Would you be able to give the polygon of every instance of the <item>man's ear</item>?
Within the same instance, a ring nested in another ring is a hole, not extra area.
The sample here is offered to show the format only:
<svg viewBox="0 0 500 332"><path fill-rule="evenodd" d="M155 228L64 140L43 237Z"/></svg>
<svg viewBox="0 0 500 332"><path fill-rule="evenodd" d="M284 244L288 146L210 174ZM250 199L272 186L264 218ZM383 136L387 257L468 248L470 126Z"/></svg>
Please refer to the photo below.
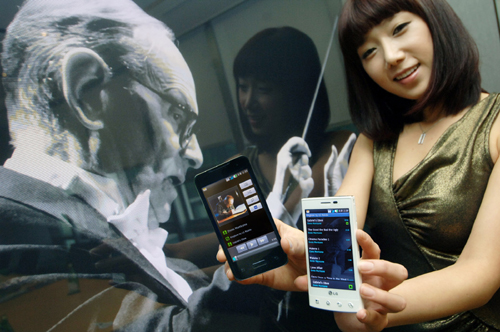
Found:
<svg viewBox="0 0 500 332"><path fill-rule="evenodd" d="M104 107L104 102L101 94L103 85L111 76L109 67L99 55L90 49L84 48L75 48L66 54L63 59L62 70L63 92L68 105L75 114L82 125L89 129L94 130L102 129L104 125L101 118Z"/></svg>

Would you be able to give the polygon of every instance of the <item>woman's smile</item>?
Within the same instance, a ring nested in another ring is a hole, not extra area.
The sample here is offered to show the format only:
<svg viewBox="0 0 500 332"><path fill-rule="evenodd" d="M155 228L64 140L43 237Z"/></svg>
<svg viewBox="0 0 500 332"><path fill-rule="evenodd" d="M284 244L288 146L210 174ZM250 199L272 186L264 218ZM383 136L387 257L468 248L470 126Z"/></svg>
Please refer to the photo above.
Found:
<svg viewBox="0 0 500 332"><path fill-rule="evenodd" d="M358 49L358 55L367 74L383 89L402 98L416 100L423 96L429 85L432 72L433 58L434 53L432 36L425 21L415 14L403 11L396 14L392 17L385 20L373 28L366 34L364 43Z"/></svg>
<svg viewBox="0 0 500 332"><path fill-rule="evenodd" d="M404 83L408 81L407 78L413 78L415 76L420 64L418 64L406 70L403 70L401 74L397 74L397 75L394 79L394 81Z"/></svg>

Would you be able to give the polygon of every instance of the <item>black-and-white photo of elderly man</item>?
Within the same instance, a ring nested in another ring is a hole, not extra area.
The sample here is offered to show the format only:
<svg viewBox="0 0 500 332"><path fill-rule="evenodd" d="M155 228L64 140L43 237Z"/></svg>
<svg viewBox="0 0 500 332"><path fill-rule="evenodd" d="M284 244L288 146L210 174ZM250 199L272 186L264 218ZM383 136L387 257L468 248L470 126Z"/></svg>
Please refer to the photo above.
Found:
<svg viewBox="0 0 500 332"><path fill-rule="evenodd" d="M0 310L15 330L88 331L130 330L139 331L174 330L220 330L218 313L213 310L228 307L235 313L253 314L248 306L258 294L252 287L242 287L241 293L231 289L240 285L228 281L222 269L217 270L212 281L188 261L166 258L162 249L168 234L159 224L169 219L171 202L177 197L175 186L183 182L188 168L199 168L203 161L202 154L192 129L198 114L194 82L190 71L175 43L173 34L164 24L149 16L130 0L30 0L23 5L8 28L3 44L2 73L13 154L0 169L0 269L3 275L0 281ZM112 255L102 255L102 247L109 248ZM119 258L123 265L108 263Z"/></svg>

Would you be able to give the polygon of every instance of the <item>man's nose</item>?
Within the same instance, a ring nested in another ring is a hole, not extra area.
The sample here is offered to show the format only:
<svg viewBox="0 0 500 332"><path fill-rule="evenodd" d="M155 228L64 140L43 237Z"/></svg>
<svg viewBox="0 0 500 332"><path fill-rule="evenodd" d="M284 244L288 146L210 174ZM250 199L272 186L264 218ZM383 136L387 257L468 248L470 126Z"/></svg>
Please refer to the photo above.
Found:
<svg viewBox="0 0 500 332"><path fill-rule="evenodd" d="M182 153L182 157L185 164L186 168L190 168L197 169L202 165L203 161L203 157L201 149L197 140L196 135L193 134L188 144Z"/></svg>

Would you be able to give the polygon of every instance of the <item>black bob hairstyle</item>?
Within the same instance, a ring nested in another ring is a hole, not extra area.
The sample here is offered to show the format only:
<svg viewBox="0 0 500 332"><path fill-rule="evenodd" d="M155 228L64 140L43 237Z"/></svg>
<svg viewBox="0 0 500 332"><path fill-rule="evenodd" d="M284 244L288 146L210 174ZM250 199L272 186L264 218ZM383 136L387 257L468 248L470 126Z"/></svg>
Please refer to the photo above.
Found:
<svg viewBox="0 0 500 332"><path fill-rule="evenodd" d="M292 27L280 27L278 28L270 28L260 31L247 41L237 54L233 66L233 74L238 86L238 78L245 78L252 77L256 79L273 83L283 88L289 107L289 116L283 126L289 129L291 136L301 136L307 117L321 71L321 64L317 50L311 38L304 33ZM308 132L305 139L312 151L320 146L320 141L329 122L330 110L327 92L325 84L322 80L313 112ZM242 127L246 138L260 148L265 149L268 138L254 136L246 117L242 115L242 110L238 102L238 106Z"/></svg>
<svg viewBox="0 0 500 332"><path fill-rule="evenodd" d="M468 106L475 104L479 99L481 91L481 79L479 69L479 54L475 43L456 14L445 0L348 0L344 6L339 21L339 40L344 59L350 109L352 121L363 134L376 141L395 139L402 130L405 124L422 120L422 111L427 108L434 108L444 115L455 115ZM382 89L366 73L356 50L364 43L364 37L371 29L401 11L406 11L418 15L427 23L433 40L434 55L432 72L429 86L423 96L418 101L412 101L398 97Z"/></svg>

